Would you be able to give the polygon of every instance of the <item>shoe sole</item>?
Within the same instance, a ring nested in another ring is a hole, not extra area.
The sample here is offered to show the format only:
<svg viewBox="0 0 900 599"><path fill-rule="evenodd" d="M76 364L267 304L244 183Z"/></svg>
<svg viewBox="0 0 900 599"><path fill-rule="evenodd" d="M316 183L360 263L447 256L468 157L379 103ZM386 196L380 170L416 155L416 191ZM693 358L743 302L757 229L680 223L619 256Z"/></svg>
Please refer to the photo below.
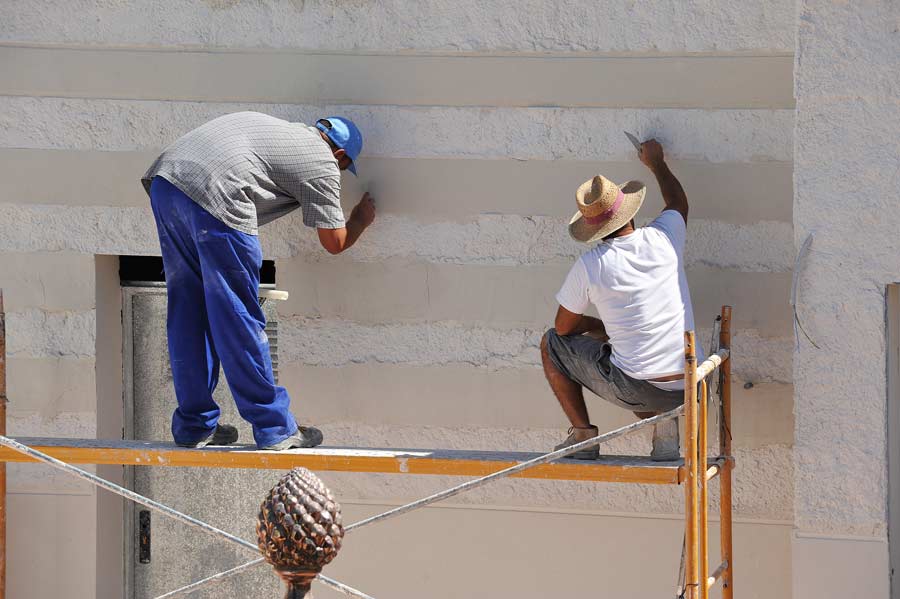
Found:
<svg viewBox="0 0 900 599"><path fill-rule="evenodd" d="M298 448L311 448L320 446L324 439L320 432L317 439L298 441L297 437L293 436L283 440L281 442L268 446L259 448L260 450L271 451L281 451Z"/></svg>
<svg viewBox="0 0 900 599"><path fill-rule="evenodd" d="M655 462L670 462L682 460L680 454L674 454L670 456L650 456L651 460Z"/></svg>
<svg viewBox="0 0 900 599"><path fill-rule="evenodd" d="M203 448L209 445L220 446L229 445L235 443L238 439L238 435L236 429L233 435L229 434L226 438L216 438L216 435L220 433L217 428L209 437L193 444L188 444L176 443L178 447L197 449Z"/></svg>
<svg viewBox="0 0 900 599"><path fill-rule="evenodd" d="M600 454L598 449L591 451L593 450L587 449L589 450L582 450L570 455L566 456L562 459L594 460L599 460ZM557 448L553 450L556 451L563 448Z"/></svg>
<svg viewBox="0 0 900 599"><path fill-rule="evenodd" d="M270 446L259 448L260 450L267 451L283 451L292 449L303 448L311 448L319 446L322 443L317 443L313 444L309 443L298 444L293 442L282 445L281 443Z"/></svg>
<svg viewBox="0 0 900 599"><path fill-rule="evenodd" d="M188 444L176 443L177 447L196 449L200 449L210 445L212 439L208 439L194 444Z"/></svg>

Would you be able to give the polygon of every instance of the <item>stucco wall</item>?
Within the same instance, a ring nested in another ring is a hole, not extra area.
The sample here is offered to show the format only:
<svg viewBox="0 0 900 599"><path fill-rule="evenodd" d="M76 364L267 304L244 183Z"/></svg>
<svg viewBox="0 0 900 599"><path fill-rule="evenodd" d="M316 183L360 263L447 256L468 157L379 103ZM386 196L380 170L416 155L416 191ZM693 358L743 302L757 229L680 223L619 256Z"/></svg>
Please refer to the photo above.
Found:
<svg viewBox="0 0 900 599"><path fill-rule="evenodd" d="M796 71L797 123L795 134L795 242L798 249L810 232L815 236L803 265L799 293L801 318L817 348L804 338L795 353L796 448L794 574L796 597L821 596L819 589L826 587L836 596L849 592L886 597L888 580L887 527L885 286L900 280L897 237L900 220L897 204L900 179L900 124L897 100L900 95L897 72L900 49L900 8L896 3L867 1L850 3L806 0L799 2ZM822 559L843 561L840 571L821 577Z"/></svg>
<svg viewBox="0 0 900 599"><path fill-rule="evenodd" d="M746 550L737 579L747 596L788 597L788 532L793 515L791 320L787 305L795 243L791 225L794 5L786 1L698 3L564 2L185 2L117 3L14 1L0 6L0 285L26 293L10 307L10 384L12 433L92 436L97 430L94 357L109 338L96 335L94 255L159 253L151 218L137 178L161 146L215 115L248 108L306 122L327 113L346 113L359 121L367 140L360 179L344 178L347 207L367 188L379 199L377 223L346 256L327 257L295 216L263 229L264 251L277 262L279 285L293 295L281 308L281 369L298 414L323 426L329 443L546 450L564 434L565 424L539 369L537 342L554 315L553 295L579 249L564 234L576 185L599 171L617 180L647 177L621 130L661 138L692 202L687 264L702 341L722 302L735 306L737 509ZM601 516L623 531L630 516L672 516L680 511L680 493L675 489L514 482L458 500L463 508L499 510L522 527L526 508L566 514L568 531ZM331 475L329 481L352 510L411 498L451 483L442 479ZM601 429L624 424L632 417L598 402L590 406ZM646 452L649 438L642 436L613 445L615 451ZM640 221L653 217L662 202L653 182ZM660 525L652 542L677 550L677 534ZM10 484L13 493L22 492L39 471L30 466ZM44 550L15 543L11 559L27 561ZM11 524L14 536L34 513L25 501ZM383 572L374 583L399 596L396 578ZM44 499L69 483L54 478L38 491ZM49 535L36 542L74 550L74 544ZM612 560L602 566L602 576L614 576L624 567ZM20 589L29 570L12 570L13 589ZM675 575L672 565L653 583L666 586ZM434 510L424 520L439 527L445 512ZM66 513L93 515L95 507L78 505ZM91 552L80 551L85 566L94 569ZM364 588L363 570L349 574Z"/></svg>

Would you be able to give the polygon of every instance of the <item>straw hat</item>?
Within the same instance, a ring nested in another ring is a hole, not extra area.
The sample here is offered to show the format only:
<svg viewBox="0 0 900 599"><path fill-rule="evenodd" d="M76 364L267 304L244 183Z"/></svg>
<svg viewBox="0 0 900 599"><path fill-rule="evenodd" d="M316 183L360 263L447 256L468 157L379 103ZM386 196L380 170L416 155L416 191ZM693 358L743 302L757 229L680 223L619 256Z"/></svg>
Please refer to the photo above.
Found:
<svg viewBox="0 0 900 599"><path fill-rule="evenodd" d="M579 210L570 221L569 232L572 238L583 243L596 243L626 225L638 211L645 197L646 188L644 184L638 181L629 181L620 187L601 175L598 175L582 184L576 191L576 199Z"/></svg>

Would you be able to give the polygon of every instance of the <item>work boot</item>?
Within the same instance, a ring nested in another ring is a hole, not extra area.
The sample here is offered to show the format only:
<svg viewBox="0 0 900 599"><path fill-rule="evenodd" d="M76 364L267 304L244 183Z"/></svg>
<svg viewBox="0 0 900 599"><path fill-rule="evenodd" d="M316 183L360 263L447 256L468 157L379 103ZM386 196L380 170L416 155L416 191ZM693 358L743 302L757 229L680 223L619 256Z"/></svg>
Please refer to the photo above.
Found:
<svg viewBox="0 0 900 599"><path fill-rule="evenodd" d="M217 424L216 428L206 437L195 443L176 443L179 447L194 448L202 448L208 445L228 445L234 443L238 440L238 430L234 426L226 424Z"/></svg>
<svg viewBox="0 0 900 599"><path fill-rule="evenodd" d="M298 431L289 437L283 440L268 446L258 448L264 450L280 451L295 448L309 448L319 446L323 441L323 434L319 429L309 426L299 426Z"/></svg>
<svg viewBox="0 0 900 599"><path fill-rule="evenodd" d="M570 427L568 430L568 436L565 441L560 444L555 446L554 450L560 450L571 446L591 438L598 436L599 432L597 426L591 426L587 428ZM594 446L579 451L566 457L583 460L595 460L599 458L599 446Z"/></svg>
<svg viewBox="0 0 900 599"><path fill-rule="evenodd" d="M650 456L653 461L674 461L680 459L680 445L678 419L673 418L654 425L652 443L652 451Z"/></svg>

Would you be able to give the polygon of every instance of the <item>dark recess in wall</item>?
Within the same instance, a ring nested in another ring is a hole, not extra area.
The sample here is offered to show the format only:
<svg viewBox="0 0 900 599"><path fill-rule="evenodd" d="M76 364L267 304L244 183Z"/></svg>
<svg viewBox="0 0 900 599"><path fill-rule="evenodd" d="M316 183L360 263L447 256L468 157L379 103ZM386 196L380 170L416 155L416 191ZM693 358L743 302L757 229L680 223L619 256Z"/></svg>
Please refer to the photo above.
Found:
<svg viewBox="0 0 900 599"><path fill-rule="evenodd" d="M162 258L154 256L119 256L119 281L124 286L134 286L139 283L160 283L165 281ZM276 270L274 261L264 259L260 274L262 285L274 285L276 281Z"/></svg>

